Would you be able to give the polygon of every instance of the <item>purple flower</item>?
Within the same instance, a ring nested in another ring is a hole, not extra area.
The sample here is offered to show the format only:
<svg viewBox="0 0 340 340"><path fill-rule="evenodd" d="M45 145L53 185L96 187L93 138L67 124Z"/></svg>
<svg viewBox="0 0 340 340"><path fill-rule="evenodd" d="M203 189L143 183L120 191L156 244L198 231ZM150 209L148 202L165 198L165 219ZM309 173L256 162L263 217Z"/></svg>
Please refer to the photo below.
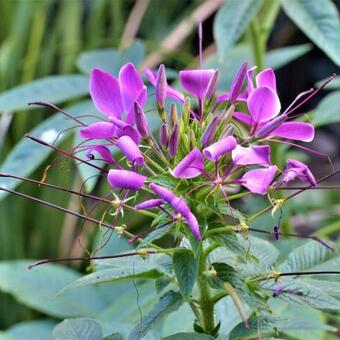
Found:
<svg viewBox="0 0 340 340"><path fill-rule="evenodd" d="M135 102L134 105L135 120L138 131L143 138L147 137L151 134L150 133L147 121L145 115L145 114L142 108L138 102Z"/></svg>
<svg viewBox="0 0 340 340"><path fill-rule="evenodd" d="M165 67L162 63L159 67L157 74L156 81L155 91L156 99L157 103L160 108L163 108L165 105L167 94L167 90L168 86L167 81Z"/></svg>
<svg viewBox="0 0 340 340"><path fill-rule="evenodd" d="M223 155L231 151L236 148L237 143L235 138L232 136L227 136L229 137L224 138L213 144L203 150L203 155L207 158L212 161L216 161Z"/></svg>
<svg viewBox="0 0 340 340"><path fill-rule="evenodd" d="M150 199L136 205L135 208L139 210L143 210L155 208L160 206L164 204L166 202L162 199Z"/></svg>
<svg viewBox="0 0 340 340"><path fill-rule="evenodd" d="M104 161L111 164L116 164L116 163L113 158L110 149L106 147L101 145L97 145L89 148L86 153L86 157L87 157L90 159L95 159L94 155L93 154L94 151L97 152Z"/></svg>
<svg viewBox="0 0 340 340"><path fill-rule="evenodd" d="M168 189L158 185L152 182L149 186L153 191L171 205L176 212L181 214L186 220L189 226L195 237L199 240L201 240L201 237L198 223L196 217L192 213L190 209L185 202L183 198L178 197L174 194Z"/></svg>
<svg viewBox="0 0 340 340"><path fill-rule="evenodd" d="M115 136L116 130L115 126L111 123L107 122L98 122L93 124L92 124L85 127L80 130L80 137L88 139L103 139L112 138Z"/></svg>
<svg viewBox="0 0 340 340"><path fill-rule="evenodd" d="M125 122L115 117L109 117L109 119L116 127L116 137L127 136L134 140L136 144L139 144L141 140L141 136L140 134L132 125Z"/></svg>
<svg viewBox="0 0 340 340"><path fill-rule="evenodd" d="M202 155L199 149L198 148L194 148L188 155L184 157L180 163L176 166L172 172L172 175L177 178L192 178L200 175L201 174L204 167L204 160Z"/></svg>
<svg viewBox="0 0 340 340"><path fill-rule="evenodd" d="M217 70L215 70L215 71L209 82L208 87L206 93L206 98L208 99L212 98L217 90L219 77L220 76L220 72Z"/></svg>
<svg viewBox="0 0 340 340"><path fill-rule="evenodd" d="M309 169L307 165L297 160L287 160L287 166L284 168L283 173L282 183L287 183L292 180L296 179L296 178L304 182L310 183L312 186L316 186L317 183L313 175Z"/></svg>
<svg viewBox="0 0 340 340"><path fill-rule="evenodd" d="M268 168L262 169L257 169L251 170L247 172L242 176L241 180L241 184L250 190L251 192L263 195L265 195L274 178L277 168L276 166L269 166Z"/></svg>
<svg viewBox="0 0 340 340"><path fill-rule="evenodd" d="M118 80L112 75L102 70L95 68L92 72L90 78L90 93L94 104L99 111L109 116L113 116L120 119L125 111L127 123L133 123L133 105L136 100L142 107L146 101L146 88L141 77L132 63L128 63L123 66L120 71Z"/></svg>
<svg viewBox="0 0 340 340"><path fill-rule="evenodd" d="M166 87L166 96L174 99L182 103L184 103L184 99L185 99L184 95L179 91L174 89L168 85ZM149 82L155 87L157 82L156 73L152 71L149 69L145 69L144 72L145 76L147 77Z"/></svg>
<svg viewBox="0 0 340 340"><path fill-rule="evenodd" d="M243 147L238 144L232 152L232 157L234 164L239 165L247 166L248 165L259 165L270 166L270 146L259 146Z"/></svg>
<svg viewBox="0 0 340 340"><path fill-rule="evenodd" d="M144 163L144 157L140 150L139 149L137 144L128 136L123 136L118 139L116 145L122 152L131 162L135 163L141 167Z"/></svg>
<svg viewBox="0 0 340 340"><path fill-rule="evenodd" d="M281 283L278 283L274 288L273 295L271 296L276 297L278 297L281 293L284 287L283 286Z"/></svg>
<svg viewBox="0 0 340 340"><path fill-rule="evenodd" d="M169 142L169 133L167 125L164 123L163 123L160 128L159 137L160 143L165 147L167 147Z"/></svg>
<svg viewBox="0 0 340 340"><path fill-rule="evenodd" d="M115 189L126 189L130 190L139 191L143 186L146 180L146 177L135 172L126 170L120 170L112 169L114 170L109 170L108 177L108 181L112 188Z"/></svg>
<svg viewBox="0 0 340 340"><path fill-rule="evenodd" d="M176 124L173 129L170 136L169 145L169 153L170 157L174 157L177 153L179 138L179 126L180 125Z"/></svg>
<svg viewBox="0 0 340 340"><path fill-rule="evenodd" d="M211 69L207 70L183 70L179 72L180 83L185 90L199 99L202 99L206 95L210 81L214 75L215 71L216 70Z"/></svg>

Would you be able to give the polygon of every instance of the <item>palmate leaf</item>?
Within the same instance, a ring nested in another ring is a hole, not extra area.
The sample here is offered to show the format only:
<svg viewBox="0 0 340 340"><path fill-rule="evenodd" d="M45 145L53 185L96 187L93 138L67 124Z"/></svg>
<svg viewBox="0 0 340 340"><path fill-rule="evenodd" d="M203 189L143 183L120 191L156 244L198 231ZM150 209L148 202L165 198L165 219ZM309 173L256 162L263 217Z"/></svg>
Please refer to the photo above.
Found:
<svg viewBox="0 0 340 340"><path fill-rule="evenodd" d="M51 76L33 81L30 83L13 88L0 94L0 113L5 111L30 110L38 107L36 106L28 106L27 103L34 101L44 101L56 104L88 94L88 80L86 76L80 75L58 75L54 76Z"/></svg>
<svg viewBox="0 0 340 340"><path fill-rule="evenodd" d="M173 230L173 224L171 223L167 224L167 225L157 228L149 233L138 246L137 249L143 248L154 241L159 239L166 235L172 228Z"/></svg>
<svg viewBox="0 0 340 340"><path fill-rule="evenodd" d="M188 249L184 249L174 253L173 258L173 267L179 286L181 292L184 297L189 297L194 286L196 280L198 263L192 251Z"/></svg>
<svg viewBox="0 0 340 340"><path fill-rule="evenodd" d="M53 334L56 340L102 340L103 336L101 326L96 320L87 318L77 318L75 319L67 319L57 325L54 329Z"/></svg>
<svg viewBox="0 0 340 340"><path fill-rule="evenodd" d="M213 29L214 33L214 37L217 45L219 55L222 60L228 50L242 35L253 18L256 14L261 4L261 0L245 0L241 1L235 0L229 0L221 7L216 16Z"/></svg>
<svg viewBox="0 0 340 340"><path fill-rule="evenodd" d="M142 322L135 327L130 334L128 340L135 340L143 338L153 326L164 318L171 313L177 310L181 305L183 301L181 294L177 292L172 291L168 291L161 297L158 303L157 303L149 314L143 317Z"/></svg>
<svg viewBox="0 0 340 340"><path fill-rule="evenodd" d="M80 316L93 317L103 310L107 307L107 303L98 290L94 287L86 287L60 294L57 293L64 287L82 276L79 273L66 267L55 264L49 264L29 270L26 266L34 261L4 261L0 263L0 290L13 295L15 299L28 306L46 314L56 317L76 317Z"/></svg>
<svg viewBox="0 0 340 340"><path fill-rule="evenodd" d="M340 64L340 21L338 11L334 3L330 0L320 0L316 1L304 0L281 0L282 5L285 12L289 17L307 36L339 66Z"/></svg>

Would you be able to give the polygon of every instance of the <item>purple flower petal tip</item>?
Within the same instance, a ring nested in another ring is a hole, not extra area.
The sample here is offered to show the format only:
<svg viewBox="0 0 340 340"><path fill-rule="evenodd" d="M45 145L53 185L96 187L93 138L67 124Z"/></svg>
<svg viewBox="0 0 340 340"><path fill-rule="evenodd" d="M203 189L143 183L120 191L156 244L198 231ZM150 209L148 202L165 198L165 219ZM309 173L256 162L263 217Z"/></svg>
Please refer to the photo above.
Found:
<svg viewBox="0 0 340 340"><path fill-rule="evenodd" d="M260 74L258 74L256 77L256 83L258 88L266 86L270 88L275 92L277 91L276 83L276 79L274 71L270 68L268 68L258 73Z"/></svg>
<svg viewBox="0 0 340 340"><path fill-rule="evenodd" d="M115 127L112 123L106 122L99 122L92 124L85 127L80 130L79 134L81 138L92 139L102 139L113 138L115 135L116 128Z"/></svg>
<svg viewBox="0 0 340 340"><path fill-rule="evenodd" d="M118 139L116 145L122 152L131 162L135 163L141 167L144 163L144 157L139 148L137 144L128 136L123 136Z"/></svg>
<svg viewBox="0 0 340 340"><path fill-rule="evenodd" d="M90 94L92 98L94 104L99 111L109 116L115 116L120 118L123 112L122 99L118 80L110 74L102 70L95 68L92 72L90 78Z"/></svg>
<svg viewBox="0 0 340 340"><path fill-rule="evenodd" d="M251 92L248 98L247 103L250 114L254 123L257 124L261 122L264 122L275 117L280 111L281 107L280 101L276 93L269 87L265 86L266 87L261 87L256 89Z"/></svg>
<svg viewBox="0 0 340 340"><path fill-rule="evenodd" d="M202 155L199 149L198 148L194 148L188 155L184 157L180 163L176 166L172 172L172 175L177 178L193 178L200 175L202 172L204 168L204 160Z"/></svg>
<svg viewBox="0 0 340 340"><path fill-rule="evenodd" d="M108 177L108 181L112 188L117 189L124 189L138 191L142 188L146 180L146 177L135 172L126 170L120 170L112 169L114 170L109 170Z"/></svg>
<svg viewBox="0 0 340 340"><path fill-rule="evenodd" d="M184 216L188 224L188 225L196 239L201 242L202 238L200 231L198 222L195 216L195 215L190 212L185 216Z"/></svg>
<svg viewBox="0 0 340 340"><path fill-rule="evenodd" d="M146 119L145 114L142 108L138 102L136 101L134 104L134 108L135 120L137 128L141 136L144 137L144 138L149 136L150 132L148 124Z"/></svg>
<svg viewBox="0 0 340 340"><path fill-rule="evenodd" d="M211 69L207 70L183 70L179 72L179 76L181 85L186 91L200 99L201 99L206 95L210 81L214 74L216 70Z"/></svg>
<svg viewBox="0 0 340 340"><path fill-rule="evenodd" d="M164 204L166 202L162 199L150 199L136 205L135 208L139 210L143 210L155 208L160 206Z"/></svg>
<svg viewBox="0 0 340 340"><path fill-rule="evenodd" d="M259 165L270 166L270 146L261 146L243 147L238 145L232 152L232 157L234 164L239 165L247 166L248 165Z"/></svg>
<svg viewBox="0 0 340 340"><path fill-rule="evenodd" d="M230 97L229 99L231 103L235 103L238 99L238 98L241 93L242 88L247 72L248 63L246 62L242 64L235 76L232 83L230 90Z"/></svg>
<svg viewBox="0 0 340 340"><path fill-rule="evenodd" d="M270 133L271 136L285 138L293 140L308 142L312 141L314 138L315 133L315 129L313 125L309 123L301 122L284 122L277 128Z"/></svg>
<svg viewBox="0 0 340 340"><path fill-rule="evenodd" d="M237 144L236 140L233 136L229 136L225 138L224 138L213 144L203 150L203 155L207 158L212 161L216 161L223 155L231 151L236 148Z"/></svg>
<svg viewBox="0 0 340 340"><path fill-rule="evenodd" d="M86 153L86 156L90 159L95 159L93 152L97 152L100 155L101 159L108 163L113 164L115 164L115 162L112 156L112 154L109 148L106 147L101 145L97 145L89 148Z"/></svg>
<svg viewBox="0 0 340 340"><path fill-rule="evenodd" d="M277 168L276 166L271 166L265 169L257 169L251 170L247 172L242 176L241 180L241 184L251 191L251 192L256 193L262 195L266 194L274 178Z"/></svg>

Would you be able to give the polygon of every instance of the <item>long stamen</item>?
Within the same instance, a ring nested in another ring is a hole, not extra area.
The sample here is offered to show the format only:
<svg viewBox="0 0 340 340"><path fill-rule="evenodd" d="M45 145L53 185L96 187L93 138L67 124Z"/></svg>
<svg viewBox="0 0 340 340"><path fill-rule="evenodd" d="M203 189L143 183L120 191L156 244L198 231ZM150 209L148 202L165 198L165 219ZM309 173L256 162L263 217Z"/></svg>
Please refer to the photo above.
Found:
<svg viewBox="0 0 340 340"><path fill-rule="evenodd" d="M334 186L330 186L312 187L282 187L274 188L274 190L300 190L304 189L311 190L336 190L340 189L340 185L336 185Z"/></svg>
<svg viewBox="0 0 340 340"><path fill-rule="evenodd" d="M299 94L293 101L286 109L282 114L286 114L293 106L296 102L306 95L307 95L314 92L315 90L316 89L312 88Z"/></svg>
<svg viewBox="0 0 340 340"><path fill-rule="evenodd" d="M28 269L31 269L35 267L39 266L43 264L59 262L79 261L83 261L87 260L89 261L93 260L112 259L116 258L129 257L141 255L141 252L130 252L128 253L124 253L115 255L103 256L78 257L70 258L57 258L45 259L39 260L29 265L28 264ZM149 254L155 254L160 252L156 250L143 250L143 255L144 253Z"/></svg>
<svg viewBox="0 0 340 340"><path fill-rule="evenodd" d="M102 172L108 173L108 171L87 161L80 158L74 155L69 153L64 150L49 144L46 142L38 138L32 136L28 134L26 134L25 137L31 139L31 140L40 144L48 147L58 152L76 160L80 161L80 162L88 165L101 171Z"/></svg>

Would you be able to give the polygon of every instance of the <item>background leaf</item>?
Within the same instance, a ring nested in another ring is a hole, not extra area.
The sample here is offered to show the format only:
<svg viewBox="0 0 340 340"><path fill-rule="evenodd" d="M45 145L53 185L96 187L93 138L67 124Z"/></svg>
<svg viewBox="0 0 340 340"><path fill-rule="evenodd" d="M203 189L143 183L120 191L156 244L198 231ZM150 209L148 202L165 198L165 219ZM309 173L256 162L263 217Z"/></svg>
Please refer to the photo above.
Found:
<svg viewBox="0 0 340 340"><path fill-rule="evenodd" d="M92 319L86 318L77 318L75 319L69 319L65 320L59 324L55 327L53 333L56 340L102 340L102 330L100 324L96 321Z"/></svg>
<svg viewBox="0 0 340 340"><path fill-rule="evenodd" d="M340 109L338 104L340 100L340 91L334 91L322 99L316 108L316 109L311 112L311 119L313 123L317 126L321 126L326 125L332 123L336 123L340 121Z"/></svg>
<svg viewBox="0 0 340 340"><path fill-rule="evenodd" d="M321 49L339 66L340 64L340 21L338 12L336 7L331 0L320 0L316 1L304 0L281 0L282 5L285 12L296 25Z"/></svg>

